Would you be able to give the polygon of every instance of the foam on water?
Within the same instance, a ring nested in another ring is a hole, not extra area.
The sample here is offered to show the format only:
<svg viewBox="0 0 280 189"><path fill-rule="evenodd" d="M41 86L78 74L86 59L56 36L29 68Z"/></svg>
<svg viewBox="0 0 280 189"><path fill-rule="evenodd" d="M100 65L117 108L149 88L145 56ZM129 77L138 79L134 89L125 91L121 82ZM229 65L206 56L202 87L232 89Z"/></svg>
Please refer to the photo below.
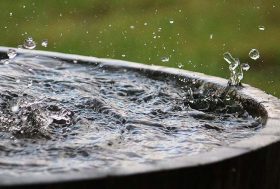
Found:
<svg viewBox="0 0 280 189"><path fill-rule="evenodd" d="M75 63L53 58L28 56L19 54L8 64L0 64L0 136L1 140L0 149L0 164L1 172L9 174L36 173L47 174L72 170L95 169L108 169L130 165L146 164L176 157L181 157L201 153L237 141L254 134L261 126L260 119L252 116L244 110L241 103L228 96L224 100L220 98L216 91L212 89L206 89L196 81L170 77L154 74L141 73L120 68L110 68L104 65L76 61Z"/></svg>

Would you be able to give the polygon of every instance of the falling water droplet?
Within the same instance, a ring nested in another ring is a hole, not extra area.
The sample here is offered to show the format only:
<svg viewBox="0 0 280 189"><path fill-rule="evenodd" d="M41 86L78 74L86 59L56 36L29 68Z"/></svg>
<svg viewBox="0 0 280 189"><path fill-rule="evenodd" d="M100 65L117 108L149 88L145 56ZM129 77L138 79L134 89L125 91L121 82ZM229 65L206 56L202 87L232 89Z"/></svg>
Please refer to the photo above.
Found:
<svg viewBox="0 0 280 189"><path fill-rule="evenodd" d="M49 40L46 39L42 40L41 45L41 46L46 47L48 46L48 41Z"/></svg>
<svg viewBox="0 0 280 189"><path fill-rule="evenodd" d="M169 62L169 57L161 57L161 61L164 62Z"/></svg>
<svg viewBox="0 0 280 189"><path fill-rule="evenodd" d="M34 49L36 46L36 44L32 37L28 37L25 41L23 45L24 48L29 49Z"/></svg>
<svg viewBox="0 0 280 189"><path fill-rule="evenodd" d="M247 71L250 69L250 65L246 63L242 63L241 66L242 70Z"/></svg>
<svg viewBox="0 0 280 189"><path fill-rule="evenodd" d="M256 59L260 58L259 51L256 49L252 49L249 53L249 57L254 60L258 60Z"/></svg>
<svg viewBox="0 0 280 189"><path fill-rule="evenodd" d="M120 55L123 57L126 57L126 55L124 54Z"/></svg>
<svg viewBox="0 0 280 189"><path fill-rule="evenodd" d="M9 13L10 17L13 16L13 13L11 12Z"/></svg>
<svg viewBox="0 0 280 189"><path fill-rule="evenodd" d="M235 61L236 63L236 61L229 52L228 52L224 53L223 57L224 55L224 60L230 64L233 64Z"/></svg>
<svg viewBox="0 0 280 189"><path fill-rule="evenodd" d="M210 39L213 39L213 34L210 34Z"/></svg>
<svg viewBox="0 0 280 189"><path fill-rule="evenodd" d="M15 49L8 49L7 56L8 54L9 59L12 59L16 57L17 53Z"/></svg>
<svg viewBox="0 0 280 189"><path fill-rule="evenodd" d="M169 20L169 23L172 24L174 23L174 20Z"/></svg>
<svg viewBox="0 0 280 189"><path fill-rule="evenodd" d="M263 26L258 26L258 27L260 31L264 31L265 29L265 27Z"/></svg>

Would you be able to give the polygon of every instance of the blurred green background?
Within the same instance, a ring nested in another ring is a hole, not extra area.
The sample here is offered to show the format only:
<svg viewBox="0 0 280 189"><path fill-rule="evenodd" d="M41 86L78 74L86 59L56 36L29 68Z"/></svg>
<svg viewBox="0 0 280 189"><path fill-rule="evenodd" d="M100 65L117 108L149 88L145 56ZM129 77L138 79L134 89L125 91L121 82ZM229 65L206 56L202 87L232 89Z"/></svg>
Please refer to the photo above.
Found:
<svg viewBox="0 0 280 189"><path fill-rule="evenodd" d="M251 68L245 75L244 82L260 88L273 95L280 97L280 20L280 0L253 0L249 1L237 0L142 0L109 0L105 1L97 0L66 0L62 1L52 0L43 1L27 0L1 0L0 5L0 32L0 45L15 47L22 43L28 36L32 36L38 44L37 49L70 53L127 60L149 64L155 64L173 67L182 67L186 69L223 77L229 77L228 65L223 59L223 53L229 51L235 57L250 64ZM249 58L248 53L254 48L258 49L261 57L256 61ZM38 45L42 39L48 39L49 43L47 49ZM161 62L162 57L170 57L168 62ZM260 30L258 26L264 26L265 30Z"/></svg>

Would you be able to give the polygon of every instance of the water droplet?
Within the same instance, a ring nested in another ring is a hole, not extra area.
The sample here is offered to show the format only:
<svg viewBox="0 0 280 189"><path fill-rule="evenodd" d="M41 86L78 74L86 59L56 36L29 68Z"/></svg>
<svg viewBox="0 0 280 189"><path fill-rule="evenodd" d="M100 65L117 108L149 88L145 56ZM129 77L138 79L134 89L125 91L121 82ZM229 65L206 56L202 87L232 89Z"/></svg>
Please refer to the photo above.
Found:
<svg viewBox="0 0 280 189"><path fill-rule="evenodd" d="M224 55L224 60L230 64L234 64L235 61L236 63L236 61L229 52L228 52L224 53L223 57Z"/></svg>
<svg viewBox="0 0 280 189"><path fill-rule="evenodd" d="M181 63L179 63L178 66L179 69L183 68L185 66Z"/></svg>
<svg viewBox="0 0 280 189"><path fill-rule="evenodd" d="M13 16L13 13L11 12L9 13L10 17Z"/></svg>
<svg viewBox="0 0 280 189"><path fill-rule="evenodd" d="M256 49L252 49L249 53L249 57L254 60L258 60L256 59L260 58L259 51Z"/></svg>
<svg viewBox="0 0 280 189"><path fill-rule="evenodd" d="M147 26L149 24L146 22L145 21L144 26Z"/></svg>
<svg viewBox="0 0 280 189"><path fill-rule="evenodd" d="M120 55L123 57L126 57L126 55L124 54Z"/></svg>
<svg viewBox="0 0 280 189"><path fill-rule="evenodd" d="M210 34L210 39L213 39L213 34Z"/></svg>
<svg viewBox="0 0 280 189"><path fill-rule="evenodd" d="M164 62L169 62L169 57L161 57L161 61Z"/></svg>
<svg viewBox="0 0 280 189"><path fill-rule="evenodd" d="M250 69L250 65L246 63L242 63L241 66L242 70L247 71Z"/></svg>
<svg viewBox="0 0 280 189"><path fill-rule="evenodd" d="M49 40L46 39L42 40L41 45L41 46L46 47L48 46L48 41Z"/></svg>
<svg viewBox="0 0 280 189"><path fill-rule="evenodd" d="M8 54L9 59L12 59L16 57L17 53L15 49L8 49L7 56Z"/></svg>
<svg viewBox="0 0 280 189"><path fill-rule="evenodd" d="M34 49L36 46L36 44L32 37L28 37L25 41L23 45L24 48L29 49Z"/></svg>
<svg viewBox="0 0 280 189"><path fill-rule="evenodd" d="M135 29L135 26L131 25L130 28L131 29Z"/></svg>
<svg viewBox="0 0 280 189"><path fill-rule="evenodd" d="M77 60L73 60L73 63L76 64L79 62Z"/></svg>
<svg viewBox="0 0 280 189"><path fill-rule="evenodd" d="M263 26L258 26L258 27L260 31L264 31L265 29L265 27Z"/></svg>
<svg viewBox="0 0 280 189"><path fill-rule="evenodd" d="M169 23L172 24L174 23L174 20L169 20Z"/></svg>

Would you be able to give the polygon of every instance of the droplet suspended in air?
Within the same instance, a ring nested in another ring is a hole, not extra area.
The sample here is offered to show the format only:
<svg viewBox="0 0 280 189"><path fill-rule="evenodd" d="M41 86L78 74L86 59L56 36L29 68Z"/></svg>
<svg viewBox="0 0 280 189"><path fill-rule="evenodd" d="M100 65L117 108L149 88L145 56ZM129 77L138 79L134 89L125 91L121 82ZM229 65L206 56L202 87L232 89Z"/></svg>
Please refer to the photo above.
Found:
<svg viewBox="0 0 280 189"><path fill-rule="evenodd" d="M169 57L161 57L161 61L165 63L165 62L169 62Z"/></svg>
<svg viewBox="0 0 280 189"><path fill-rule="evenodd" d="M258 28L260 31L264 31L265 29L265 27L263 26L258 26Z"/></svg>
<svg viewBox="0 0 280 189"><path fill-rule="evenodd" d="M249 57L254 60L258 60L256 59L260 58L260 55L258 50L256 49L252 49L249 53Z"/></svg>
<svg viewBox="0 0 280 189"><path fill-rule="evenodd" d="M169 23L172 24L174 23L174 20L169 20Z"/></svg>
<svg viewBox="0 0 280 189"><path fill-rule="evenodd" d="M36 44L32 37L28 37L24 42L23 47L27 49L34 49L36 46Z"/></svg>
<svg viewBox="0 0 280 189"><path fill-rule="evenodd" d="M178 66L179 69L183 68L185 66L181 63L179 63Z"/></svg>
<svg viewBox="0 0 280 189"><path fill-rule="evenodd" d="M48 41L49 40L46 39L42 40L41 45L43 47L47 47L48 45Z"/></svg>
<svg viewBox="0 0 280 189"><path fill-rule="evenodd" d="M241 66L242 70L247 71L250 69L250 65L246 63L242 63Z"/></svg>
<svg viewBox="0 0 280 189"><path fill-rule="evenodd" d="M224 55L224 60L230 64L234 64L236 62L235 58L233 58L231 54L228 52L224 53L223 57Z"/></svg>
<svg viewBox="0 0 280 189"><path fill-rule="evenodd" d="M11 59L12 59L16 57L17 53L15 49L8 49L7 54L10 60Z"/></svg>

